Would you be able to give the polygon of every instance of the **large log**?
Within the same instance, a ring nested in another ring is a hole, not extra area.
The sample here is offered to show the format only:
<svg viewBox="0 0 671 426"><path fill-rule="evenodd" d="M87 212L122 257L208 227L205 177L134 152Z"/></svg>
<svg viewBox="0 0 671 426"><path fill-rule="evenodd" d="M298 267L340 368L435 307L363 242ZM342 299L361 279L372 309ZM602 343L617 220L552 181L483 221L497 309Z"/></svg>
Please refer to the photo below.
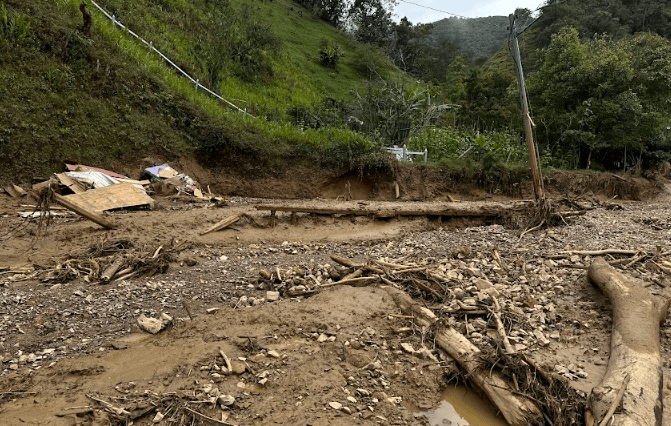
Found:
<svg viewBox="0 0 671 426"><path fill-rule="evenodd" d="M498 217L523 208L529 203L521 202L504 203L492 202L469 202L447 203L437 202L415 203L387 202L372 202L364 204L356 202L344 202L336 204L330 203L305 202L291 204L283 203L254 206L258 210L279 211L296 213L300 212L307 213L333 215L349 215L372 216L380 218L402 216L435 216L458 217Z"/></svg>
<svg viewBox="0 0 671 426"><path fill-rule="evenodd" d="M593 388L588 400L588 406L596 425L605 424L613 426L662 426L663 392L663 382L659 336L660 324L666 317L671 300L664 300L651 294L646 288L636 281L618 272L603 259L596 259L588 269L589 280L601 290L611 301L613 319L610 357L607 370L600 384ZM622 407L614 415L611 407L618 405Z"/></svg>
<svg viewBox="0 0 671 426"><path fill-rule="evenodd" d="M514 391L511 385L506 381L501 373L487 369L483 369L480 359L481 351L464 336L451 327L439 327L435 333L435 341L438 346L452 356L466 373L465 376L482 390L501 413L510 426L527 426L543 424L543 417L538 407L529 399ZM415 322L423 328L433 325L438 319L431 311L419 305L409 296L405 292L389 287L384 288L404 314L413 316Z"/></svg>

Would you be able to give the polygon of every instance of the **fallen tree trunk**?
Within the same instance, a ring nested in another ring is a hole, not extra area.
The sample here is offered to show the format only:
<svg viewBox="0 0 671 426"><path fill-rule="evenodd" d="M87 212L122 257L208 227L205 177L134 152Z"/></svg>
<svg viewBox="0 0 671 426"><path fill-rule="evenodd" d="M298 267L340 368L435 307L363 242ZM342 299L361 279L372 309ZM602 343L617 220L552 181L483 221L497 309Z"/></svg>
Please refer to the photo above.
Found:
<svg viewBox="0 0 671 426"><path fill-rule="evenodd" d="M464 336L451 327L441 327L435 331L435 341L437 345L455 359L465 372L465 376L482 390L501 413L510 426L526 426L543 424L543 417L538 407L529 399L515 391L500 372L482 368L482 363L480 359L481 351ZM384 288L404 314L413 316L415 322L424 329L439 320L432 312L416 303L405 292L389 287Z"/></svg>
<svg viewBox="0 0 671 426"><path fill-rule="evenodd" d="M594 425L607 424L611 426L662 426L663 384L659 336L660 324L666 317L671 301L654 296L642 285L615 270L604 259L597 259L589 266L588 277L611 301L613 319L610 358L607 370L600 384L593 389L588 399L588 405ZM612 409L621 405L620 411Z"/></svg>

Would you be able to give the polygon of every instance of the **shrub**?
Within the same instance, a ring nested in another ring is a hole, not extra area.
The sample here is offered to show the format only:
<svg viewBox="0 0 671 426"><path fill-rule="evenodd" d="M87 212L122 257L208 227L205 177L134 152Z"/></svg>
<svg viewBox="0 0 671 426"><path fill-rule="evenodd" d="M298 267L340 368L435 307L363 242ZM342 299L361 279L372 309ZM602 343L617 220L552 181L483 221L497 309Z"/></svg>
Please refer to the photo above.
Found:
<svg viewBox="0 0 671 426"><path fill-rule="evenodd" d="M26 39L30 30L30 21L24 16L20 14L10 16L7 11L4 2L0 6L0 47L4 46L4 45L16 42L20 42Z"/></svg>
<svg viewBox="0 0 671 426"><path fill-rule="evenodd" d="M344 53L341 47L336 43L332 41L330 45L325 37L321 41L319 53L320 62L322 66L333 69L336 69L340 58L344 56Z"/></svg>

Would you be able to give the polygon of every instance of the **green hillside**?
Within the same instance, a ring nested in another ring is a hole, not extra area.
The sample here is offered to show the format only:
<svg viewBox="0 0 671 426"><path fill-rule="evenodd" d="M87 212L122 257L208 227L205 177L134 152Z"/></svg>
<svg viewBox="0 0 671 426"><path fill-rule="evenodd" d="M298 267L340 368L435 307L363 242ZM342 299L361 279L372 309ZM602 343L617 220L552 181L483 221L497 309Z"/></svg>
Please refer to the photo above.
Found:
<svg viewBox="0 0 671 426"><path fill-rule="evenodd" d="M88 10L93 10L93 24L89 37L85 33L78 0L4 0L0 37L0 180L24 181L59 170L64 159L103 166L120 163L153 153L164 155L196 154L203 162L220 163L231 157L267 162L269 158L305 158L308 165L325 163L345 167L358 156L375 150L380 145L367 137L344 128L302 129L292 124L291 111L318 108L327 100L346 101L352 98L353 89L363 89L371 72L400 80L404 77L378 50L357 43L341 31L327 25L289 0L262 1L168 0L102 0L98 4L153 45L194 78L248 112L245 116L197 88L147 47L111 23L89 3ZM320 65L319 52L323 38L329 46L337 44L344 54L335 69Z"/></svg>
<svg viewBox="0 0 671 426"><path fill-rule="evenodd" d="M433 25L428 42L436 48L447 41L458 48L464 54L470 54L477 58L489 58L498 52L510 35L508 30L509 20L508 16L491 16L489 17L467 19L455 17L446 18L433 23Z"/></svg>

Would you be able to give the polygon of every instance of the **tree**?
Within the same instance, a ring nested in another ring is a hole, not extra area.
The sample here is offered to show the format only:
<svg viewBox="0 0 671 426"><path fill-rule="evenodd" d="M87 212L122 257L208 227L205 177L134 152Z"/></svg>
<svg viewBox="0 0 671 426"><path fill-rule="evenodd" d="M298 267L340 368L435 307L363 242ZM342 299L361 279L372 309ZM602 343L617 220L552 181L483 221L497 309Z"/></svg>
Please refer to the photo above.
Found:
<svg viewBox="0 0 671 426"><path fill-rule="evenodd" d="M335 27L339 27L343 26L347 17L347 0L294 0L299 4L311 11L321 19Z"/></svg>
<svg viewBox="0 0 671 426"><path fill-rule="evenodd" d="M385 47L389 42L391 37L393 24L391 10L393 10L394 0L354 0L349 10L348 16L350 25L353 33L358 41L365 43L371 43Z"/></svg>
<svg viewBox="0 0 671 426"><path fill-rule="evenodd" d="M529 92L538 126L539 139L558 156L572 155L578 164L584 167L591 162L597 162L608 168L622 167L631 162L625 156L625 152L643 154L647 145L664 137L663 117L668 117L669 111L668 101L659 92L668 93L671 76L671 64L668 58L671 44L660 37L649 35L632 36L615 41L608 37L597 37L581 42L576 28L565 28L553 37L550 46L546 49L543 66L529 77Z"/></svg>
<svg viewBox="0 0 671 426"><path fill-rule="evenodd" d="M429 48L427 44L427 39L433 26L432 24L418 24L414 25L405 17L397 24L392 24L393 41L393 45L389 47L389 55L394 64L404 71L409 73L416 77L420 77L422 73L422 59L427 55Z"/></svg>

